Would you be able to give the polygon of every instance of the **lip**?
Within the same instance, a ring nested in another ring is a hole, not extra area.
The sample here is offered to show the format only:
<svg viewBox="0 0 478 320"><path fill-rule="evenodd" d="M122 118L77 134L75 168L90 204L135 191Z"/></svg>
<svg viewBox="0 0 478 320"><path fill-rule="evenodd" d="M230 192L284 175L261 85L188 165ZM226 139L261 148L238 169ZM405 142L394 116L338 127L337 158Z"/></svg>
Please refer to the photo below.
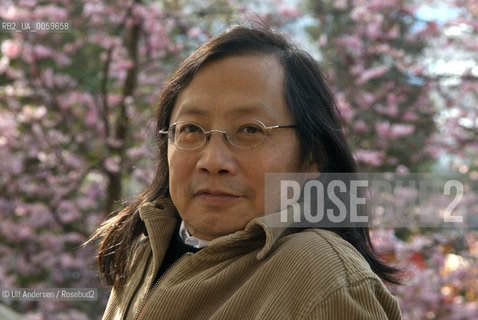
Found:
<svg viewBox="0 0 478 320"><path fill-rule="evenodd" d="M241 196L227 191L215 189L211 189L205 188L204 189L200 189L195 192L194 195L195 197L200 199L201 200L212 204L215 203L219 204L232 202L242 197Z"/></svg>

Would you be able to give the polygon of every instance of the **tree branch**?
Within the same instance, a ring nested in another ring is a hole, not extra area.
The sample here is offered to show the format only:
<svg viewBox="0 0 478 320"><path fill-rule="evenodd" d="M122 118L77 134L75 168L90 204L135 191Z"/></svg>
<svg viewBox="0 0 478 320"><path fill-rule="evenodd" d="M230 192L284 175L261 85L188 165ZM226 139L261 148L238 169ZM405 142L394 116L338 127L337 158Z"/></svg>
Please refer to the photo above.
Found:
<svg viewBox="0 0 478 320"><path fill-rule="evenodd" d="M109 129L109 122L108 117L109 113L108 94L108 90L107 86L109 77L109 72L112 56L113 47L107 51L107 55L105 63L103 67L101 80L100 85L102 96L102 106L103 110L102 119L104 125L105 137L109 137L110 134Z"/></svg>
<svg viewBox="0 0 478 320"><path fill-rule="evenodd" d="M133 63L132 67L128 70L122 92L122 97L119 108L114 135L115 139L122 142L120 146L113 145L109 147L112 152L120 157L120 168L122 167L125 152L127 135L128 134L129 122L127 113L126 98L132 96L137 84L138 60L138 47L141 29L142 27L141 23L135 23L126 33L126 37L125 39L129 57ZM122 173L121 168L118 172L113 172L107 171L108 180L107 197L105 207L106 214L114 210L116 201L120 200L122 193ZM130 9L128 14L125 19L131 18L132 13ZM134 4L140 4L142 0L134 0Z"/></svg>

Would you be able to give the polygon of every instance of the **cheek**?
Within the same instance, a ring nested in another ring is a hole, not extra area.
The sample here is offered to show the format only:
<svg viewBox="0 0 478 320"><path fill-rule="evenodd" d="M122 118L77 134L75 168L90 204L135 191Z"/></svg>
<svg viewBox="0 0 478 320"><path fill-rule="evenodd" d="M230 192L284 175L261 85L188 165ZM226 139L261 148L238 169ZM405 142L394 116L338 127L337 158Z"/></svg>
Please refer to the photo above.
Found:
<svg viewBox="0 0 478 320"><path fill-rule="evenodd" d="M177 150L173 150L169 149L168 152L169 179L170 193L173 194L180 194L182 190L187 184L187 180L191 175L191 170L193 169L192 160L186 156L181 154Z"/></svg>
<svg viewBox="0 0 478 320"><path fill-rule="evenodd" d="M299 165L300 161L300 151L299 142L297 138L293 139L292 138L287 148L283 149L282 156L284 160L283 165L283 171L290 172L296 172L301 171L301 169Z"/></svg>
<svg viewBox="0 0 478 320"><path fill-rule="evenodd" d="M168 149L168 163L170 172L175 171L176 173L181 172L183 172L185 168L186 169L194 166L194 160L191 155L187 152L173 148Z"/></svg>
<svg viewBox="0 0 478 320"><path fill-rule="evenodd" d="M271 139L264 142L264 156L261 158L267 162L265 169L265 172L295 172L300 171L299 164L300 153L299 140L297 134L293 132L282 131L284 132L278 132L278 135ZM282 129L286 131L290 129Z"/></svg>
<svg viewBox="0 0 478 320"><path fill-rule="evenodd" d="M290 143L279 146L273 150L270 150L268 154L265 158L264 168L264 172L295 172L299 171L298 165L299 161L299 150L295 144Z"/></svg>

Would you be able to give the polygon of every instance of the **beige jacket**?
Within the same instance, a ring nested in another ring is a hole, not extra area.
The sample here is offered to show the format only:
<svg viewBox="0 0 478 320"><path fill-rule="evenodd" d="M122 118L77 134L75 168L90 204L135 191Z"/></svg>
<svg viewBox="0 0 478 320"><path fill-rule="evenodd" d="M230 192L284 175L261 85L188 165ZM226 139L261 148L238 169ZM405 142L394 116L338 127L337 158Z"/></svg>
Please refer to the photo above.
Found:
<svg viewBox="0 0 478 320"><path fill-rule="evenodd" d="M347 242L333 232L319 229L268 228L263 217L252 220L243 230L211 241L209 246L193 254L185 255L168 270L157 283L153 282L175 228L177 214L170 200L160 200L160 207L155 203L146 203L140 209L140 215L146 226L148 234L135 271L122 292L112 291L103 319L107 320L132 319L148 320L153 319L272 319L401 319L398 302L390 293L379 278L373 273L364 258Z"/></svg>

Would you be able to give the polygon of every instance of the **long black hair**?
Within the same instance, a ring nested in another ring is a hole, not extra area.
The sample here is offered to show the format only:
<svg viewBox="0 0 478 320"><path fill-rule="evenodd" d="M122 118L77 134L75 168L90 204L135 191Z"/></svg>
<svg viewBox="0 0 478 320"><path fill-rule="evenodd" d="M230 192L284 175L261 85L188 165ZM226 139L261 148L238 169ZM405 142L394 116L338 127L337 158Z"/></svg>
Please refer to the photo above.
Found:
<svg viewBox="0 0 478 320"><path fill-rule="evenodd" d="M154 118L156 132L169 126L170 118L177 96L190 82L201 67L210 62L224 57L253 54L273 55L285 70L284 90L286 101L296 123L300 146L299 162L305 166L316 166L322 172L345 173L358 173L357 164L347 143L343 130L343 122L336 102L325 80L324 74L316 61L306 52L293 45L281 34L262 26L251 27L235 26L209 40L187 58L172 76L157 100ZM139 236L146 230L137 210L141 203L163 197L169 197L169 170L167 160L167 142L164 136L157 135L158 144L157 167L155 176L148 188L126 207L104 222L100 228L93 234L92 238L102 238L98 255L100 274L107 284L119 289L124 286L132 271L127 268L139 244ZM352 244L368 262L374 272L383 280L393 283L400 283L396 275L398 270L386 264L380 259L371 242L368 227L347 227L330 229Z"/></svg>

